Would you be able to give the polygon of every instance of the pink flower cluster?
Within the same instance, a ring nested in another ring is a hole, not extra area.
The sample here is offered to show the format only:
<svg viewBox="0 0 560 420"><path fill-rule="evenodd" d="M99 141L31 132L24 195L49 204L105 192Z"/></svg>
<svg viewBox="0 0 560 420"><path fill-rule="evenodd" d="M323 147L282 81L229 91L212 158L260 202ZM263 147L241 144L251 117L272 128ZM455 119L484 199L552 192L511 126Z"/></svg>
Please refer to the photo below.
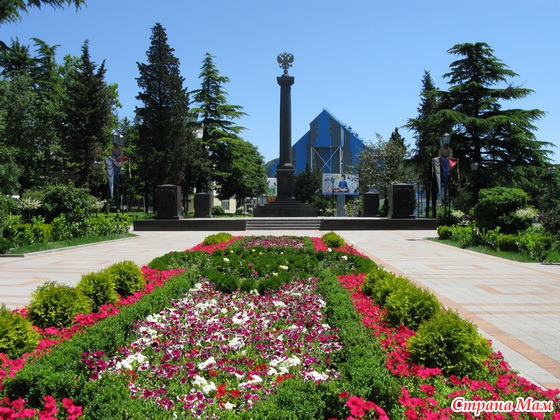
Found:
<svg viewBox="0 0 560 420"><path fill-rule="evenodd" d="M14 419L37 418L40 420L56 420L58 411L56 400L51 396L45 396L43 399L43 409L41 410L25 408L25 400L19 398L10 402L7 397L0 401L0 419ZM82 416L82 408L79 406L75 406L73 400L68 398L63 398L61 403L66 413L65 419L74 420Z"/></svg>
<svg viewBox="0 0 560 420"><path fill-rule="evenodd" d="M318 237L310 237L314 245L316 252L321 251L328 252L330 248L332 251L337 251L342 252L347 254L363 256L365 255L363 254L353 247L347 244L342 247L338 248L331 248L324 244L322 238Z"/></svg>
<svg viewBox="0 0 560 420"><path fill-rule="evenodd" d="M241 241L241 245L245 248L262 247L266 248L275 247L280 247L289 248L300 249L304 247L304 241L302 237L286 236L279 237L271 236L250 236L252 237L247 237Z"/></svg>
<svg viewBox="0 0 560 420"><path fill-rule="evenodd" d="M137 339L117 357L105 361L100 353L84 354L84 362L92 371L92 378L112 372L126 374L131 378L129 386L136 398L152 398L157 404L179 416L209 417L225 410L243 410L251 407L254 401L270 393L280 382L293 377L316 382L328 381L339 377L330 364L331 354L342 348L333 329L326 325L321 311L325 303L315 292L316 279L295 280L281 290L265 295L238 293L226 294L215 290L209 282L200 282L183 299L173 302L169 308L150 316L135 326Z"/></svg>
<svg viewBox="0 0 560 420"><path fill-rule="evenodd" d="M217 250L224 250L233 243L237 241L243 237L241 236L233 236L229 241L216 244L205 245L201 243L191 248L186 251L187 252L197 251L206 252L210 254Z"/></svg>
<svg viewBox="0 0 560 420"><path fill-rule="evenodd" d="M354 305L362 320L363 324L371 330L387 353L387 367L395 375L411 378L418 386L419 392L413 396L410 389L403 387L399 402L405 409L405 418L410 419L450 419L454 414L450 408L452 399L458 396L466 396L474 400L508 400L514 395L532 395L535 399L554 401L559 406L558 390L544 390L512 372L500 353L494 353L486 363L491 374L497 377L496 382L478 381L467 378L444 377L439 368L428 368L414 364L409 359L406 342L415 332L401 325L399 328L387 328L384 322L385 311L375 304L370 297L360 291L366 274L339 276L340 283L350 292ZM501 413L481 413L483 419L520 419L530 415L534 418L544 418L544 413L519 413L511 412L508 417ZM437 395L435 386L438 382L445 388L456 388L446 395ZM560 413L554 413L551 419L560 420ZM463 413L464 418L474 418L468 413Z"/></svg>

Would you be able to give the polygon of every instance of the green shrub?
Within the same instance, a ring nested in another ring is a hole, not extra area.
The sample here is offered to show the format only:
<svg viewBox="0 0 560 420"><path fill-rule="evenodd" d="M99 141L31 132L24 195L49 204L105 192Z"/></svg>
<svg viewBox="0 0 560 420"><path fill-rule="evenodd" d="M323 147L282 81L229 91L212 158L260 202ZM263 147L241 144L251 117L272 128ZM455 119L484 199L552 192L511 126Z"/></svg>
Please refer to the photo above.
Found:
<svg viewBox="0 0 560 420"><path fill-rule="evenodd" d="M211 213L212 215L217 216L225 215L225 211L223 207L220 205L214 205L213 207L212 205Z"/></svg>
<svg viewBox="0 0 560 420"><path fill-rule="evenodd" d="M437 227L437 232L439 239L451 239L452 237L452 231L451 226L441 225Z"/></svg>
<svg viewBox="0 0 560 420"><path fill-rule="evenodd" d="M461 248L467 248L475 244L475 239L474 235L476 235L476 228L474 229L470 226L459 226L455 225L451 227L451 239L459 243Z"/></svg>
<svg viewBox="0 0 560 420"><path fill-rule="evenodd" d="M210 257L208 253L199 251L194 251L190 252L171 252L160 257L158 257L151 261L148 265L149 268L161 270L165 270L177 268L190 268L194 270L201 270L206 268L209 264Z"/></svg>
<svg viewBox="0 0 560 420"><path fill-rule="evenodd" d="M337 248L343 247L345 243L344 239L334 232L330 232L323 235L322 238L323 243L328 247Z"/></svg>
<svg viewBox="0 0 560 420"><path fill-rule="evenodd" d="M67 285L59 284L55 282L47 282L40 286L33 292L30 304L28 308L29 318L35 325L41 328L52 327L62 327L69 326L73 318L78 314L87 314L91 312L92 306L92 302L75 288Z"/></svg>
<svg viewBox="0 0 560 420"><path fill-rule="evenodd" d="M0 307L0 353L5 353L10 359L15 359L21 356L25 353L34 350L38 343L39 339L39 335L35 330L29 320L16 313L12 313L3 303Z"/></svg>
<svg viewBox="0 0 560 420"><path fill-rule="evenodd" d="M497 243L497 249L501 251L518 252L518 235L510 234L504 234L498 236Z"/></svg>
<svg viewBox="0 0 560 420"><path fill-rule="evenodd" d="M408 285L400 288L392 292L388 297L385 303L385 307L387 310L386 322L391 326L396 327L402 324L408 328L416 331L421 323L431 318L441 310L440 304L436 297L428 291L420 288L409 282Z"/></svg>
<svg viewBox="0 0 560 420"><path fill-rule="evenodd" d="M499 226L503 233L515 233L520 230L524 230L531 225L532 221L528 221L524 214L517 213L518 210L527 207L528 195L522 190L517 188L495 187L490 189L484 189L480 190L479 200L473 210L473 216L481 230L492 230Z"/></svg>
<svg viewBox="0 0 560 420"><path fill-rule="evenodd" d="M553 239L549 236L537 231L533 232L527 231L519 234L518 237L517 244L519 251L527 255L531 258L537 261L544 261L547 253L553 243Z"/></svg>
<svg viewBox="0 0 560 420"><path fill-rule="evenodd" d="M417 333L408 340L408 350L410 351L411 359L414 363L428 367L440 367L445 375L455 375L459 377L467 376L472 379L480 378L487 370L483 363L491 355L491 348L488 342L479 334L475 325L463 319L455 311L441 311L432 318L419 326Z"/></svg>
<svg viewBox="0 0 560 420"><path fill-rule="evenodd" d="M86 223L88 234L94 236L105 236L113 234L119 234L128 233L133 220L132 216L122 215L118 215L118 217L107 216L103 215L102 217L89 218Z"/></svg>
<svg viewBox="0 0 560 420"><path fill-rule="evenodd" d="M409 284L409 280L405 277L397 276L385 271L380 270L376 277L368 282L368 277L366 277L362 291L367 294L369 294L378 305L385 307L388 297L395 291L401 288L405 287Z"/></svg>
<svg viewBox="0 0 560 420"><path fill-rule="evenodd" d="M484 245L488 246L493 249L497 250L498 249L498 245L499 239L502 235L500 232L501 228L497 226L497 228L490 230L482 231L481 234L481 240Z"/></svg>
<svg viewBox="0 0 560 420"><path fill-rule="evenodd" d="M229 233L224 232L220 232L220 233L210 235L206 237L203 241L203 245L211 245L229 241L233 236Z"/></svg>
<svg viewBox="0 0 560 420"><path fill-rule="evenodd" d="M77 188L71 185L63 184L52 184L41 190L30 192L26 192L26 196L33 199L38 199L42 204L38 212L46 218L47 222L51 222L56 217L62 214L66 214L70 222L83 221L86 212L90 211L96 200L90 195L88 190L84 188ZM83 216L77 209L83 211Z"/></svg>
<svg viewBox="0 0 560 420"><path fill-rule="evenodd" d="M117 292L115 290L115 282L108 272L106 270L99 272L95 272L83 275L76 286L78 290L92 301L92 307L93 311L97 311L104 304L117 302L119 299Z"/></svg>
<svg viewBox="0 0 560 420"><path fill-rule="evenodd" d="M114 282L116 292L123 297L129 296L135 292L141 291L145 283L144 278L140 269L133 261L124 261L112 265L106 269L107 272Z"/></svg>

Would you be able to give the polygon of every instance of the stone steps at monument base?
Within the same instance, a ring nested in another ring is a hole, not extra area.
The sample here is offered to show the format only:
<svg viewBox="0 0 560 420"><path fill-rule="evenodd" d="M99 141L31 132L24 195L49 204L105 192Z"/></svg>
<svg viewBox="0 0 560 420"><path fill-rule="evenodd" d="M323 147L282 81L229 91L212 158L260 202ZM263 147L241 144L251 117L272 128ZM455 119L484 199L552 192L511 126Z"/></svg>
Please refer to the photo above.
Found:
<svg viewBox="0 0 560 420"><path fill-rule="evenodd" d="M320 230L322 226L322 219L316 219L306 220L298 219L246 219L246 230Z"/></svg>

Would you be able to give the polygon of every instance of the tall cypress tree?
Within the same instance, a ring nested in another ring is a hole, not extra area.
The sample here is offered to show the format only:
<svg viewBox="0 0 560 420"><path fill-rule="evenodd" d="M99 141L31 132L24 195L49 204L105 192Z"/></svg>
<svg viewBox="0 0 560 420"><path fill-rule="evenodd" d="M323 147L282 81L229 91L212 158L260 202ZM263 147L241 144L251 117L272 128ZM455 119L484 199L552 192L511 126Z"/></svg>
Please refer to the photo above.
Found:
<svg viewBox="0 0 560 420"><path fill-rule="evenodd" d="M109 139L113 122L112 110L114 105L114 97L112 91L105 81L105 67L104 62L98 67L91 59L89 51L89 44L87 40L82 47L82 54L77 62L77 66L71 69L65 81L66 87L66 95L64 107L63 136L62 142L71 166L70 173L78 186L90 187L90 179L95 159L99 159L103 148Z"/></svg>
<svg viewBox="0 0 560 420"><path fill-rule="evenodd" d="M480 42L457 44L447 52L460 58L451 63L449 72L444 75L450 85L448 92L439 92L439 110L431 120L440 126L452 128L452 147L456 157L465 159L462 168L469 168L471 163L475 162L479 164L479 179L481 187L505 183L509 185L516 168L526 166L544 167L550 152L544 149L551 143L536 140L534 122L545 116L542 110L503 109L503 104L507 101L522 99L534 92L530 89L513 85L509 79L519 76L494 56L493 51L488 44Z"/></svg>
<svg viewBox="0 0 560 420"><path fill-rule="evenodd" d="M425 71L422 80L422 89L420 93L421 100L418 110L417 118L409 119L406 126L414 132L415 143L415 147L410 161L424 184L424 188L426 192L426 217L430 217L430 202L429 198L433 197L432 217L435 217L435 200L437 192L437 187L433 181L432 168L432 158L436 156L439 146L438 138L444 133L429 119L437 112L436 88L429 71Z"/></svg>
<svg viewBox="0 0 560 420"><path fill-rule="evenodd" d="M138 140L136 152L139 161L140 173L144 181L146 193L154 192L157 185L168 183L181 184L184 180L186 169L193 157L193 149L194 135L188 126L189 118L189 103L187 91L184 86L184 78L180 75L179 60L174 55L174 49L169 46L166 31L158 22L152 29L151 42L147 54L147 63L137 63L140 75L137 79L138 85L141 90L136 97L143 105L135 109L138 126Z"/></svg>

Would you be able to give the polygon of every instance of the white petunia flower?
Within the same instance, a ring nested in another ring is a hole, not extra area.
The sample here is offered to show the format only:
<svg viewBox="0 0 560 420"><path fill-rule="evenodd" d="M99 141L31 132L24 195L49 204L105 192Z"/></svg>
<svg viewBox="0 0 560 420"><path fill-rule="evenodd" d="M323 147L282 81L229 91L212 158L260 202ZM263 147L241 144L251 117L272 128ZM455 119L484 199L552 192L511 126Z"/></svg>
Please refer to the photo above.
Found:
<svg viewBox="0 0 560 420"><path fill-rule="evenodd" d="M202 387L201 391L205 394L208 394L209 392L217 389L215 384L212 382L211 382L206 385Z"/></svg>
<svg viewBox="0 0 560 420"><path fill-rule="evenodd" d="M243 340L238 337L236 337L229 342L229 347L232 349L237 350L241 348L244 344Z"/></svg>
<svg viewBox="0 0 560 420"><path fill-rule="evenodd" d="M203 387L208 385L208 383L205 378L202 377L197 375L197 376L194 377L193 385L199 387Z"/></svg>
<svg viewBox="0 0 560 420"><path fill-rule="evenodd" d="M217 363L216 362L214 358L215 357L211 357L197 365L199 370L203 370L207 368L209 365Z"/></svg>
<svg viewBox="0 0 560 420"><path fill-rule="evenodd" d="M328 375L317 372L318 371L312 370L314 371L309 372L309 374L314 381L325 381L329 379Z"/></svg>
<svg viewBox="0 0 560 420"><path fill-rule="evenodd" d="M224 257L223 260L224 262L229 263L230 261L228 258Z"/></svg>
<svg viewBox="0 0 560 420"><path fill-rule="evenodd" d="M236 407L237 406L229 402L225 402L227 403L224 406L224 407L226 410L230 410Z"/></svg>
<svg viewBox="0 0 560 420"><path fill-rule="evenodd" d="M348 257L345 255L344 255L340 257L342 258L342 259L346 261L348 260Z"/></svg>

